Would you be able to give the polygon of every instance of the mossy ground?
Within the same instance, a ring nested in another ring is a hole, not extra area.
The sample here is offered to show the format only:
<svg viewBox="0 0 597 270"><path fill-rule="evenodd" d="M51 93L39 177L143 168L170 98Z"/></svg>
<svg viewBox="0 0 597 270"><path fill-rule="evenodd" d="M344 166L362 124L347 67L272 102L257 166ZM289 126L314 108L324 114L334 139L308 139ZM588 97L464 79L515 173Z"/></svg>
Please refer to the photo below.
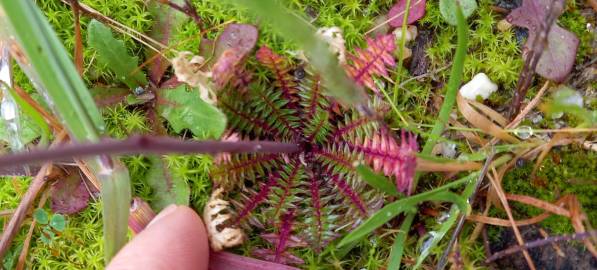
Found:
<svg viewBox="0 0 597 270"><path fill-rule="evenodd" d="M565 147L554 150L542 164L537 176L545 181L545 186L537 187L531 183L529 176L533 166L530 162L510 172L503 181L506 192L533 196L550 202L565 194L576 194L593 225L597 219L596 188L597 154L574 147ZM513 92L522 64L519 41L513 31L498 32L496 25L504 16L491 10L492 0L480 0L478 9L468 21L470 28L470 39L464 74L465 82L478 72L484 72L501 87L498 93L493 95L488 102L498 108L506 106ZM396 106L411 124L433 124L437 111L431 105L434 96L443 94L441 84L447 82L449 69L439 70L449 65L454 54L456 35L455 28L446 24L441 17L437 1L427 1L427 15L418 22L419 30L431 31L432 39L426 50L430 61L429 71L437 74L420 80L413 80L401 87L397 84L410 76L405 68L398 68L390 76L395 83L387 88L391 96L397 91ZM83 212L69 217L66 231L48 246L39 241L39 229L34 233L29 254L29 266L38 269L85 269L102 268L101 203L94 202ZM348 50L364 45L364 33L376 25L379 17L384 15L395 1L383 0L361 1L357 0L329 1L310 0L306 1L292 0L289 6L318 27L338 26L343 30ZM375 236L363 241L347 256L337 260L333 249L323 258L309 250L299 251L299 255L304 259L310 269L330 268L379 269L384 265L393 239L391 235L383 237ZM168 157L169 166L186 179L191 187L192 205L200 212L208 197L210 189L209 170L212 162L209 156ZM153 19L141 0L83 0L82 2L140 32L148 32ZM125 106L104 110L104 115L110 135L119 138L148 129L142 112ZM216 29L207 33L208 38L216 38L218 26L228 21L257 22L242 11L216 1L193 1L206 25L212 26ZM73 51L74 41L73 17L69 7L57 0L37 0L40 6L69 51ZM568 1L568 8L558 22L579 36L581 43L576 64L583 64L591 54L592 33L586 30L586 20L580 13L577 1ZM135 195L150 200L152 190L142 179L147 170L147 162L141 155L124 158L130 171ZM28 180L4 180L0 181L0 209L14 209L26 189ZM175 37L176 49L197 52L200 41L198 26L190 22L181 27ZM89 83L99 80L109 84L114 82L113 76L103 67L96 64L93 50L86 49L84 53L85 67L85 80ZM278 52L290 56L296 48L266 27L260 27L259 45L268 45ZM482 245L471 243L462 245L466 266L477 265L484 255ZM568 233L572 231L569 221L559 217L551 217L540 224L555 234ZM404 262L415 260L421 244L411 238L407 243ZM22 229L4 263L14 262L27 231ZM526 217L538 214L539 210L513 203L512 207L517 217ZM143 46L127 36L121 35L130 52L143 57ZM23 73L17 70L15 74L16 83L28 90L33 90ZM428 175L422 179L423 189L431 188L439 175ZM237 251L248 254L252 243L263 240L252 238ZM435 223L433 218L416 221L428 225ZM89 19L82 17L83 37ZM432 252L437 255L444 251L441 244ZM502 217L501 211L493 209L494 215ZM551 126L547 118L542 126ZM402 125L396 120L393 124L398 128ZM465 149L464 143L458 142L460 149ZM590 107L594 107L597 102L589 101ZM494 227L489 234L497 235ZM471 228L465 228L464 234L469 233ZM4 224L6 219L0 219L0 224ZM532 87L529 96L536 90ZM28 228L29 220L23 228Z"/></svg>

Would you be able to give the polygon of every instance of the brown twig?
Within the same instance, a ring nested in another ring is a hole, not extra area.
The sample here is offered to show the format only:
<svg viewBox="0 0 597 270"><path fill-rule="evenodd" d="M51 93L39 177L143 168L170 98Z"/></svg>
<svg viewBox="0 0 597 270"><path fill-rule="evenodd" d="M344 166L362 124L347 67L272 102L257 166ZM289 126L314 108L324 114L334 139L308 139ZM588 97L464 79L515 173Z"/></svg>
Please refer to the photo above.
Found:
<svg viewBox="0 0 597 270"><path fill-rule="evenodd" d="M44 118L49 124L56 133L60 133L62 129L62 125L53 115L49 113L35 100L24 90L17 85L14 85L13 88L17 94Z"/></svg>
<svg viewBox="0 0 597 270"><path fill-rule="evenodd" d="M83 76L84 72L83 47L80 22L79 1L77 0L70 0L74 18L74 32L75 36L74 57L74 62L77 70L80 76Z"/></svg>
<svg viewBox="0 0 597 270"><path fill-rule="evenodd" d="M494 177L490 175L488 177L490 180L493 187L497 194L499 199L503 206L504 210L505 210L509 221L519 245L525 245L525 242L517 226L511 211L508 201L500 183L497 180L498 176L497 172L493 169ZM527 250L522 251L529 268L532 270L536 269L534 263Z"/></svg>
<svg viewBox="0 0 597 270"><path fill-rule="evenodd" d="M495 253L493 255L486 259L485 263L490 263L501 258L515 253L521 251L525 251L529 249L539 247L548 244L561 241L569 241L574 240L578 241L587 239L590 237L596 237L597 231L592 231L588 232L585 232L562 236L555 236L537 240L527 243L521 246L517 245Z"/></svg>
<svg viewBox="0 0 597 270"><path fill-rule="evenodd" d="M562 8L560 1L553 1L548 10L549 12L544 22L539 25L536 37L530 45L525 58L524 66L520 74L516 89L510 108L509 115L510 119L513 119L520 110L521 105L532 82L535 72L537 66L547 44L548 35L552 27L559 15Z"/></svg>
<svg viewBox="0 0 597 270"><path fill-rule="evenodd" d="M0 258L3 258L10 246L13 239L20 228L27 214L28 209L30 208L37 195L44 186L47 179L46 175L51 167L51 163L45 163L42 167L33 180L29 188L20 202L15 212L12 216L7 227L4 231L0 240Z"/></svg>
<svg viewBox="0 0 597 270"><path fill-rule="evenodd" d="M153 153L157 154L178 153L186 154L193 153L239 153L243 152L262 153L292 153L299 150L298 145L289 143L282 143L266 141L251 141L231 142L209 141L185 141L168 137L159 137L141 135L134 136L122 141L109 139L96 143L73 144L42 150L33 150L29 152L12 154L0 157L0 168L10 166L21 165L60 159L66 158L102 155L136 154L143 153Z"/></svg>

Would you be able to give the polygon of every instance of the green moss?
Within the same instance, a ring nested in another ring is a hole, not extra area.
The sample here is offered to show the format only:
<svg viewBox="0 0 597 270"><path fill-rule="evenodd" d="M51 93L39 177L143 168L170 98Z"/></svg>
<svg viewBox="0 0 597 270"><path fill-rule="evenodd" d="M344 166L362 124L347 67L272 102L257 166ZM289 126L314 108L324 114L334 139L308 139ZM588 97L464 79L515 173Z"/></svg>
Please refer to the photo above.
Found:
<svg viewBox="0 0 597 270"><path fill-rule="evenodd" d="M566 12L559 17L558 22L562 27L574 33L579 38L580 42L576 58L576 64L582 64L587 58L591 56L593 48L592 43L594 38L593 36L593 32L587 29L587 21L585 17L580 14L580 4L575 1L567 1L568 5Z"/></svg>
<svg viewBox="0 0 597 270"><path fill-rule="evenodd" d="M573 147L553 150L539 167L537 174L539 180L544 186L534 185L529 177L534 164L529 163L508 173L503 180L503 187L507 193L528 195L549 202L553 202L565 195L573 195L577 197L593 226L597 220L597 202L595 198L597 194L597 185L595 185L595 175L597 175L597 168L593 165L597 163L597 154ZM540 223L555 234L566 234L574 231L568 219L558 216L553 216ZM515 218L526 218L540 214L543 210L512 201L511 205Z"/></svg>
<svg viewBox="0 0 597 270"><path fill-rule="evenodd" d="M486 73L491 80L499 84L501 90L511 89L516 85L517 79L523 63L513 30L503 32L497 31L497 22L503 18L491 10L492 1L486 0L481 0L478 5L479 7L468 20L470 28L469 33L469 48L464 67L464 81L468 81L476 74L480 72ZM427 51L432 63L431 69L437 69L445 66L452 59L455 47L456 33L454 27L448 25L435 10L438 10L437 3L433 1L427 1L428 14L421 22L422 26L440 31ZM440 73L440 78L446 82L449 75L449 68Z"/></svg>

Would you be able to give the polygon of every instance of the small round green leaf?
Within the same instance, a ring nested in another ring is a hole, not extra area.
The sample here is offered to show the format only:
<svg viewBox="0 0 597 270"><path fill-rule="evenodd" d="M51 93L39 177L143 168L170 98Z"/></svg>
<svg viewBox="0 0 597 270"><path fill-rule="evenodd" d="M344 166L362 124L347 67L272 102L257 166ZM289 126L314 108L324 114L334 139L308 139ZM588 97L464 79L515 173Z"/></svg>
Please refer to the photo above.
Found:
<svg viewBox="0 0 597 270"><path fill-rule="evenodd" d="M464 17L467 18L472 15L474 11L477 7L477 4L475 0L440 0L439 4L440 12L442 16L446 22L452 25L457 25L456 14L456 10L457 6L456 1L458 1L462 10Z"/></svg>
<svg viewBox="0 0 597 270"><path fill-rule="evenodd" d="M51 219L49 225L54 229L59 232L60 232L64 231L66 224L66 222L64 216L60 214L54 214Z"/></svg>
<svg viewBox="0 0 597 270"><path fill-rule="evenodd" d="M33 215L34 218L37 223L44 224L48 224L49 220L48 214L47 213L44 209L40 208L38 208L34 210Z"/></svg>
<svg viewBox="0 0 597 270"><path fill-rule="evenodd" d="M44 234L42 234L41 237L42 242L47 245L49 245L51 243L51 239L47 236Z"/></svg>

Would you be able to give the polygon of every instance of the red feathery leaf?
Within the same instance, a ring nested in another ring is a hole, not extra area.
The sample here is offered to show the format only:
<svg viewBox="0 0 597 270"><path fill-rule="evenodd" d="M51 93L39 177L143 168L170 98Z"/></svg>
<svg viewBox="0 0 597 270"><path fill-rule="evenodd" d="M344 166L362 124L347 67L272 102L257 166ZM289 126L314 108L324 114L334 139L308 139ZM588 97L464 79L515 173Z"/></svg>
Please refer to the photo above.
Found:
<svg viewBox="0 0 597 270"><path fill-rule="evenodd" d="M291 209L281 217L281 223L280 228L278 234L278 239L275 251L275 257L274 262L279 262L282 254L284 253L287 247L287 240L289 239L292 229L292 222L294 218L294 211L295 210Z"/></svg>
<svg viewBox="0 0 597 270"><path fill-rule="evenodd" d="M371 138L367 138L362 145L353 147L363 153L368 163L372 166L375 171L382 172L387 176L396 176L396 186L399 191L408 194L412 192L411 188L416 166L416 154L418 147L415 137L409 133L402 132L402 138L400 146L387 130L380 133L376 134Z"/></svg>
<svg viewBox="0 0 597 270"><path fill-rule="evenodd" d="M240 211L237 217L236 223L238 223L245 217L262 202L267 199L267 197L271 191L272 187L276 185L279 178L279 175L270 175L269 179L267 183L263 184L259 192L256 196L252 197L251 200L245 203L245 207Z"/></svg>
<svg viewBox="0 0 597 270"><path fill-rule="evenodd" d="M312 204L314 211L315 218L317 225L317 243L321 242L322 239L323 225L322 223L321 202L319 191L319 184L317 180L314 175L310 175L310 192Z"/></svg>
<svg viewBox="0 0 597 270"><path fill-rule="evenodd" d="M372 77L375 76L388 76L386 66L393 67L396 65L393 53L396 48L394 34L389 34L387 35L381 35L375 38L376 39L367 38L368 47L365 49L357 49L355 55L349 55L348 58L352 64L347 66L347 71L357 84L365 86L373 90L377 93L379 92Z"/></svg>
<svg viewBox="0 0 597 270"><path fill-rule="evenodd" d="M263 46L257 51L256 56L257 60L273 72L276 78L275 85L278 88L283 92L283 96L292 103L298 102L298 85L293 75L290 73L291 69L290 64L283 58L279 55L274 52L267 46Z"/></svg>
<svg viewBox="0 0 597 270"><path fill-rule="evenodd" d="M339 175L331 175L330 179L340 190L343 194L345 196L354 204L362 215L366 217L367 213L366 207L363 201L357 193L349 186L347 182L342 179L341 179Z"/></svg>

